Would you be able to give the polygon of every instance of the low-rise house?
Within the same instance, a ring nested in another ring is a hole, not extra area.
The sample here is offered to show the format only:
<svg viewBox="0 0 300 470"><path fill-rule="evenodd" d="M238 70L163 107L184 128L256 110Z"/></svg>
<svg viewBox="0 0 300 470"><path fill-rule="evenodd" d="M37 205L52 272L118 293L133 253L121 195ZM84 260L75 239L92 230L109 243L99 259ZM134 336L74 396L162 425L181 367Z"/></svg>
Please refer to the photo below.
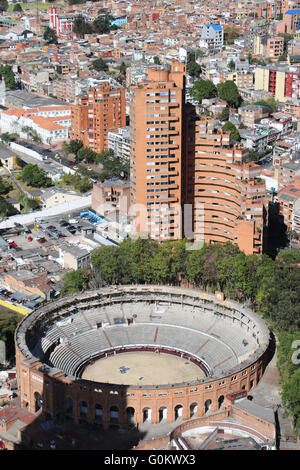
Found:
<svg viewBox="0 0 300 470"><path fill-rule="evenodd" d="M59 257L57 260L62 266L65 269L86 269L90 267L90 258L91 254L95 249L99 248L99 244L92 240L83 236L75 236L68 239L68 242L62 243L59 247Z"/></svg>
<svg viewBox="0 0 300 470"><path fill-rule="evenodd" d="M69 128L71 124L71 107L66 105L64 106L50 107L42 107L34 109L9 109L1 112L0 126L3 134L5 132L14 132L26 139L35 135L39 137L44 144L48 144L60 142L68 139L69 135Z"/></svg>
<svg viewBox="0 0 300 470"><path fill-rule="evenodd" d="M80 195L74 191L70 189L66 188L51 187L42 191L39 197L40 202L43 209L47 209L56 205L64 203L78 199Z"/></svg>
<svg viewBox="0 0 300 470"><path fill-rule="evenodd" d="M293 185L288 185L290 186L285 187L279 191L277 196L277 200L279 204L279 211L281 216L283 216L284 223L287 227L288 232L289 231L294 229L294 216L296 212L299 212L300 208L300 188Z"/></svg>
<svg viewBox="0 0 300 470"><path fill-rule="evenodd" d="M130 157L130 148L131 150L130 141L130 130L129 126L124 127L114 130L108 131L108 148L113 150L116 157L127 160L129 161Z"/></svg>
<svg viewBox="0 0 300 470"><path fill-rule="evenodd" d="M36 274L29 270L23 269L15 271L3 272L0 276L0 282L2 286L9 290L13 292L17 292L24 295L29 297L33 295L37 295L43 299L48 300L54 295L55 291L50 284L49 280L45 274Z"/></svg>
<svg viewBox="0 0 300 470"><path fill-rule="evenodd" d="M112 211L117 211L120 213L128 213L130 205L130 185L129 181L125 181L117 179L113 179L102 182L103 183L98 182L93 185L92 196L92 208L97 214L105 216Z"/></svg>
<svg viewBox="0 0 300 470"><path fill-rule="evenodd" d="M258 153L266 151L268 145L280 138L281 132L275 129L254 129L256 130L248 129L238 129L241 137L241 143L248 148L253 150Z"/></svg>
<svg viewBox="0 0 300 470"><path fill-rule="evenodd" d="M263 118L268 117L269 113L268 108L258 105L246 105L248 106L243 106L238 109L238 113L241 117L241 122L247 127L254 129L256 124Z"/></svg>

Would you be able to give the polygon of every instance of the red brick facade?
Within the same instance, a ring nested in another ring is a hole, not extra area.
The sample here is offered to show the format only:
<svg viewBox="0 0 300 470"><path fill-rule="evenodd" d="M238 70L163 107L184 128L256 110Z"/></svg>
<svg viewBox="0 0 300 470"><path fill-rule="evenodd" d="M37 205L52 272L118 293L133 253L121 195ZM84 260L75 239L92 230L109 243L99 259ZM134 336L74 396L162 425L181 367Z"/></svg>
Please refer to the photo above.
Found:
<svg viewBox="0 0 300 470"><path fill-rule="evenodd" d="M76 423L92 423L101 425L105 428L113 425L122 428L127 428L129 424L143 423L147 417L153 423L160 423L164 412L164 418L169 422L173 422L180 416L185 420L191 417L203 417L207 411L218 411L221 407L227 394L231 392L243 390L249 392L251 388L256 386L263 374L267 363L268 347L265 335L259 340L260 348L248 360L230 370L224 372L224 376L213 376L190 383L174 384L155 386L127 386L93 382L78 378L74 381L58 370L45 367L28 352L27 346L22 343L21 332L16 332L16 359L17 373L22 406L26 407L31 412L36 412L41 406L42 399L42 411L45 418L60 421L70 420ZM159 292L163 291L189 294L190 291L196 296L196 290L152 286L152 290ZM77 303L84 297L92 302L94 293L77 294L76 299L67 297ZM51 316L63 309L63 305L60 300L59 308L56 302L51 303L47 308L52 310ZM127 293L131 290L136 291L138 285L115 289L115 295L119 296L122 288ZM26 317L26 327L23 332L30 327L30 318ZM220 304L225 303L228 310L229 301L219 300ZM39 312L46 311L44 306ZM209 296L203 293L198 296Z"/></svg>

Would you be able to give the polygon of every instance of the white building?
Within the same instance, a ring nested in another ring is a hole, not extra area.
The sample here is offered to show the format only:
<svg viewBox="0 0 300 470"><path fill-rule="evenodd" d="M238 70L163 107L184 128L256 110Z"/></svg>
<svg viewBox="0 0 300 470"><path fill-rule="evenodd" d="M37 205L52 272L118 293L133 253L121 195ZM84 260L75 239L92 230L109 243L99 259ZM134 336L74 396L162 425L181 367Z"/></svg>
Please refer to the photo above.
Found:
<svg viewBox="0 0 300 470"><path fill-rule="evenodd" d="M41 107L34 109L10 109L0 112L0 124L1 132L16 133L22 138L26 139L35 134L41 138L42 143L49 144L62 141L67 140L69 135L69 129L71 125L71 110L70 106L55 106Z"/></svg>
<svg viewBox="0 0 300 470"><path fill-rule="evenodd" d="M108 131L108 148L113 150L115 155L116 156L121 159L125 159L130 160L130 133L129 126L125 127L119 128L114 131Z"/></svg>
<svg viewBox="0 0 300 470"><path fill-rule="evenodd" d="M202 28L201 39L200 37L199 46L201 48L220 50L223 48L224 36L224 34L222 26L218 24L204 24Z"/></svg>

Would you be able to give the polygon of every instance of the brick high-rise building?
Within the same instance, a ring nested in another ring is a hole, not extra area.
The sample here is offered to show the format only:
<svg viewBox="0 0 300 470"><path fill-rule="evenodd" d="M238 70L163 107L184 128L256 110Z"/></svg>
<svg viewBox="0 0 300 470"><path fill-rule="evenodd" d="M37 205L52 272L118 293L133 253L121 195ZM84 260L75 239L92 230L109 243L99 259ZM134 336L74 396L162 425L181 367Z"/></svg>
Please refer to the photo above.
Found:
<svg viewBox="0 0 300 470"><path fill-rule="evenodd" d="M261 170L259 165L248 161L248 149L233 143L229 132L216 131L213 119L205 117L198 118L192 111L188 119L187 156L185 179L185 200L192 208L192 220L193 238L195 242L200 241L207 243L224 243L228 241L236 245L247 254L262 253L263 249L263 238L266 213L266 193L265 182L259 178Z"/></svg>
<svg viewBox="0 0 300 470"><path fill-rule="evenodd" d="M103 150L108 149L108 133L109 131L126 125L125 96L125 90L121 87L116 87L108 82L104 82L95 88L91 87L86 97L81 97L77 105L72 105L72 130L70 133L70 139L75 140L81 140L85 146L91 148L94 152L99 153Z"/></svg>
<svg viewBox="0 0 300 470"><path fill-rule="evenodd" d="M265 182L259 178L261 170L260 166L252 162L248 163L248 149L233 142L230 133L216 130L214 120L206 117L200 117L196 114L194 106L185 103L184 66L174 61L170 71L159 68L149 69L148 80L131 88L130 98L131 150L131 173L130 180L132 227L140 235L144 233L157 240L187 238L195 242L216 243L232 242L247 254L262 253L263 247L266 212L266 193Z"/></svg>
<svg viewBox="0 0 300 470"><path fill-rule="evenodd" d="M69 134L71 140L78 140L82 141L83 145L87 146L88 141L87 137L88 137L87 133L88 123L88 96L80 96L78 99L78 104L71 104L71 128Z"/></svg>
<svg viewBox="0 0 300 470"><path fill-rule="evenodd" d="M132 87L130 91L130 123L131 153L131 204L136 212L131 221L137 233L148 233L152 238L160 240L169 239L176 239L181 237L182 180L183 130L183 112L185 100L185 65L174 60L170 71L157 67L149 68L147 80Z"/></svg>

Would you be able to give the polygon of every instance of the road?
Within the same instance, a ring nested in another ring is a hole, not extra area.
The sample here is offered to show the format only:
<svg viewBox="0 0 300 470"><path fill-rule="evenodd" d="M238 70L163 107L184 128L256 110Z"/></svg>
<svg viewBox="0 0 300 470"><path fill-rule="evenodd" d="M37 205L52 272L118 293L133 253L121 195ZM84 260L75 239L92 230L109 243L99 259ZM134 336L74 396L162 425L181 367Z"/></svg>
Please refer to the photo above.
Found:
<svg viewBox="0 0 300 470"><path fill-rule="evenodd" d="M70 169L74 171L74 166L78 172L83 171L86 173L88 167L83 164L77 163L74 165L69 163L70 161L74 161L74 158L69 157L69 158L63 156L60 152L56 151L55 152L49 149L41 147L34 143L30 143L22 141L18 141L17 143L40 154L42 156L46 157L44 161L44 167L46 161L50 161L54 163L61 168L63 166ZM93 178L97 178L98 174L101 172L101 168L96 168L93 164L93 168L90 173L89 177ZM28 158L34 159L33 155L30 157L24 153L18 152L15 149L14 151L19 154L22 158L26 156L28 160ZM41 167L43 162L39 161L39 167ZM45 170L48 168L44 168ZM36 158L35 161L36 164Z"/></svg>

